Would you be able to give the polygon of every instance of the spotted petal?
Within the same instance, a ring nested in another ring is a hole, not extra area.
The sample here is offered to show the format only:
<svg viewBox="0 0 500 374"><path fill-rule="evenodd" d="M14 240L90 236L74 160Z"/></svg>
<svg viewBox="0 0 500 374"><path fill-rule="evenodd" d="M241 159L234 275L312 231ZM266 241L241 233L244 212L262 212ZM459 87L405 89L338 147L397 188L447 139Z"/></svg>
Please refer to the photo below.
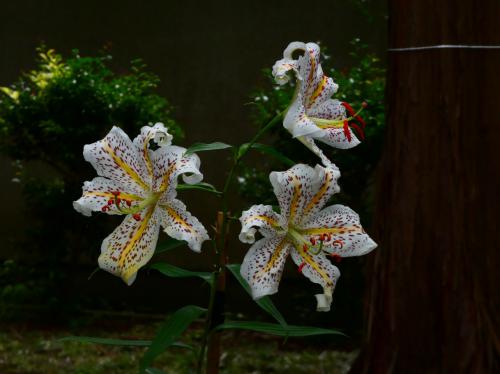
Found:
<svg viewBox="0 0 500 374"><path fill-rule="evenodd" d="M332 295L338 279L340 275L340 271L328 260L323 252L315 254L305 250L299 246L295 246L290 252L293 260L305 276L314 283L320 284L323 288L324 293L316 295L316 297L318 304L317 311L329 311L332 299Z"/></svg>
<svg viewBox="0 0 500 374"><path fill-rule="evenodd" d="M150 141L154 141L158 146L167 146L171 145L172 137L168 132L163 123L157 123L153 126L146 126L142 127L140 133L133 141L133 143L136 148L138 153L142 158L143 162L146 167L148 174L149 179L152 180L153 174L153 168L151 159L151 155L152 151L149 149Z"/></svg>
<svg viewBox="0 0 500 374"><path fill-rule="evenodd" d="M276 83L282 85L287 83L290 79L289 72L292 71L296 74L298 74L298 64L296 60L285 58L280 60L276 61L272 69L272 74L275 79Z"/></svg>
<svg viewBox="0 0 500 374"><path fill-rule="evenodd" d="M180 201L176 199L168 201L168 204L160 204L161 220L161 224L168 235L174 239L186 241L191 249L196 252L200 252L203 241L210 239L206 230L196 217L192 216L191 213L186 210L186 206Z"/></svg>
<svg viewBox="0 0 500 374"><path fill-rule="evenodd" d="M277 292L279 284L283 271L285 262L291 247L291 245L283 234L262 238L251 246L242 263L240 273L250 286L252 291L252 295L254 299L273 294Z"/></svg>
<svg viewBox="0 0 500 374"><path fill-rule="evenodd" d="M303 103L302 96L299 94L292 103L290 107L287 111L283 122L283 126L291 133L293 137L320 135L321 130L312 120L307 117Z"/></svg>
<svg viewBox="0 0 500 374"><path fill-rule="evenodd" d="M315 237L316 239L323 234L330 235L330 240L323 241L323 250L331 254L336 254L342 257L361 256L375 249L377 245L364 231L360 223L359 216L354 211L347 207L342 205L334 205L326 208L310 218L301 228L301 232L309 237Z"/></svg>
<svg viewBox="0 0 500 374"><path fill-rule="evenodd" d="M320 204L324 204L325 198L338 191L338 187L335 180L340 174L336 169L329 169L328 180L325 185L325 168L318 166L315 169L307 165L302 164L298 164L283 172L274 172L270 173L270 180L279 203L282 217L292 224L300 223L304 214L314 211L314 205ZM324 190L320 191L321 187Z"/></svg>
<svg viewBox="0 0 500 374"><path fill-rule="evenodd" d="M169 146L161 147L153 152L153 158L152 156L154 177L153 186L153 190L163 194L159 203L166 203L170 200L175 198L176 194L177 179L183 173L183 180L187 183L192 184L200 182L203 178L203 174L199 171L200 161L199 157L195 154L185 156L186 148L171 145L173 146Z"/></svg>
<svg viewBox="0 0 500 374"><path fill-rule="evenodd" d="M124 202L129 201L132 207L137 205L143 200L143 196L121 192L119 196L115 196L116 191L123 191L125 187L113 181L102 177L97 177L90 181L84 182L83 189L83 193L81 198L73 202L73 207L80 213L86 216L90 216L92 211L102 211L108 214L122 214L119 208L126 208L130 207ZM118 200L114 197L119 197L122 202L118 205ZM109 200L113 200L113 204L108 204ZM102 207L106 207L104 211Z"/></svg>
<svg viewBox="0 0 500 374"><path fill-rule="evenodd" d="M339 192L340 190L337 180L340 176L340 172L335 167L323 167L318 164L315 168L316 177L313 184L311 186L311 197L306 203L302 213L301 223L318 212L328 201L334 194Z"/></svg>
<svg viewBox="0 0 500 374"><path fill-rule="evenodd" d="M276 235L278 231L282 231L284 225L286 229L286 224L280 215L273 211L272 207L268 205L253 205L250 209L243 212L240 218L240 220L242 227L239 237L240 241L251 244L255 242L255 238L256 228L258 228L261 234L265 237Z"/></svg>
<svg viewBox="0 0 500 374"><path fill-rule="evenodd" d="M131 215L127 215L123 222L103 241L101 248L101 254L98 260L99 265L102 269L120 277L129 285L135 280L138 270L148 262L154 253L159 233L160 223L159 216L159 212L153 205L140 212L141 219L137 220Z"/></svg>
<svg viewBox="0 0 500 374"><path fill-rule="evenodd" d="M145 191L149 190L148 175L146 165L126 133L114 126L104 139L91 144L85 145L83 154L86 161L90 162L96 170L99 175L110 179L123 187L124 192L140 195Z"/></svg>

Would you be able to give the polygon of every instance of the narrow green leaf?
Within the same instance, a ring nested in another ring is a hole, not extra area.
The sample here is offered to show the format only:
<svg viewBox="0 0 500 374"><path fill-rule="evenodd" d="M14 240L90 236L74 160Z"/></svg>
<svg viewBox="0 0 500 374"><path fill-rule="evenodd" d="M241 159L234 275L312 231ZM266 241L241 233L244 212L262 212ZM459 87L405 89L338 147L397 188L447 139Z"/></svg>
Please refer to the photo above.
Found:
<svg viewBox="0 0 500 374"><path fill-rule="evenodd" d="M231 148L232 146L225 143L219 142L215 142L211 143L196 143L194 144L186 150L185 155L189 155L196 152L205 151L219 150L224 149Z"/></svg>
<svg viewBox="0 0 500 374"><path fill-rule="evenodd" d="M167 348L173 344L189 326L196 319L206 312L206 309L193 305L189 305L178 310L161 326L147 351L145 353L140 362L140 372L143 373L149 367L156 357L162 353Z"/></svg>
<svg viewBox="0 0 500 374"><path fill-rule="evenodd" d="M57 340L62 342L69 341L106 345L123 346L150 346L152 342L151 340L136 340L120 339L102 338L98 337L76 336L65 337ZM173 346L192 349L190 345L178 342L176 342L171 345Z"/></svg>
<svg viewBox="0 0 500 374"><path fill-rule="evenodd" d="M212 274L208 272L197 272L183 269L167 263L159 262L161 263L155 263L150 266L151 269L155 269L159 271L163 274L167 276L177 278L194 277L198 277L202 279L211 284L212 280Z"/></svg>
<svg viewBox="0 0 500 374"><path fill-rule="evenodd" d="M255 143L250 147L262 153L265 153L273 157L284 164L288 166L293 166L297 163L290 159L274 148L270 146L259 143ZM249 143L245 143L240 147L239 154L240 155L245 152L249 145Z"/></svg>
<svg viewBox="0 0 500 374"><path fill-rule="evenodd" d="M266 296L254 301L259 305L259 306L273 317L281 324L284 328L288 326L283 316L275 306L269 297ZM241 264L228 264L226 266L236 278L251 297L251 289L245 279L241 276L240 271Z"/></svg>
<svg viewBox="0 0 500 374"><path fill-rule="evenodd" d="M281 325L269 323L252 321L226 321L225 323L216 327L216 330L231 329L241 329L255 331L274 335L290 337L299 337L319 335L341 335L346 336L342 332L335 330L320 328L316 327L302 326L288 325L285 327Z"/></svg>
<svg viewBox="0 0 500 374"><path fill-rule="evenodd" d="M187 242L178 240L172 238L166 241L165 241L158 244L155 250L155 254L157 254L165 252L182 246L186 244L186 243Z"/></svg>
<svg viewBox="0 0 500 374"><path fill-rule="evenodd" d="M176 189L179 190L193 190L193 189L197 190L201 190L214 193L217 194L221 194L220 190L219 192L212 184L201 182L203 183L189 184L179 184Z"/></svg>

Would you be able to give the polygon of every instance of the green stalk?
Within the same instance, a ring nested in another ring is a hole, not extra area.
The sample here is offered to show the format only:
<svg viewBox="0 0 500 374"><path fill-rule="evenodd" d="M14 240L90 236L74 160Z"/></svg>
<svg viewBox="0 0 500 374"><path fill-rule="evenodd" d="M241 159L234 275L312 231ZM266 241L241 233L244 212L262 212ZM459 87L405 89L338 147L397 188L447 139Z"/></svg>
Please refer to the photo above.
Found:
<svg viewBox="0 0 500 374"><path fill-rule="evenodd" d="M235 173L239 165L241 160L248 152L255 143L268 131L278 123L282 119L283 113L279 113L257 132L257 133L251 140L244 149L238 148L233 157L233 162L227 177L221 194L222 204L222 221L220 227L218 227L218 235L220 235L220 243L216 244L215 250L216 254L215 264L216 268L213 273L213 281L210 296L206 323L199 355L197 367L197 373L202 374L204 360L213 317L217 283L221 273L225 272L225 268L220 266L220 256L223 254L226 243L226 235L228 224L228 192L233 182Z"/></svg>

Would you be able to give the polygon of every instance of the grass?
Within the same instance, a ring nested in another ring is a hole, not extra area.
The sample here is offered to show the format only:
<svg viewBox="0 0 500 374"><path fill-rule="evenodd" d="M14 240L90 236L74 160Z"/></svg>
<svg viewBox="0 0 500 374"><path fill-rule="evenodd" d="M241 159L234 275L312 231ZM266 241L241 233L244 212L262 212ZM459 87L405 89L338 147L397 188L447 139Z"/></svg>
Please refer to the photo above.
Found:
<svg viewBox="0 0 500 374"><path fill-rule="evenodd" d="M91 336L110 337L126 339L150 339L154 334L156 324L135 324L131 326L116 326L111 323L106 326L88 326L75 329L71 332L60 328L35 328L24 325L12 325L2 326L0 333L0 374L50 374L63 373L86 374L120 374L137 373L138 364L145 348L135 347L119 347L72 342L60 342L59 338L74 334ZM221 373L235 374L282 373L319 373L338 374L347 372L356 354L355 352L344 352L328 350L322 347L308 345L307 341L291 339L284 344L283 339L246 332L225 332L222 339L223 351L221 359ZM168 374L187 373L194 372L195 353L189 350L180 348L171 348L157 358L153 365ZM201 325L195 326L183 336L183 342L196 344L201 335Z"/></svg>

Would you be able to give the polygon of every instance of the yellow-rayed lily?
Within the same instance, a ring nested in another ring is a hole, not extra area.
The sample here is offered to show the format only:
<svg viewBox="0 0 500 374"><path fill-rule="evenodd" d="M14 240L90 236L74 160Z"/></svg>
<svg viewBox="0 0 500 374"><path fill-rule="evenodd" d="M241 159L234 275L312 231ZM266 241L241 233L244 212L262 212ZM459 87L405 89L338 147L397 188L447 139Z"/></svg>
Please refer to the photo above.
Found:
<svg viewBox="0 0 500 374"><path fill-rule="evenodd" d="M98 262L101 268L120 277L129 285L135 280L139 268L146 264L154 253L161 225L168 235L176 239L186 241L193 251L200 252L202 243L209 238L206 230L200 222L186 210L186 206L176 198L177 179L182 173L185 182L191 184L200 182L204 176L199 172L200 160L196 154L185 156L185 148L171 145L172 137L161 122L151 126L145 126L133 141L119 127L113 127L103 140L84 146L84 157L97 171L98 177L84 183L82 197L74 203L74 209L89 217L92 211L101 211L105 213L126 215L124 221L103 241ZM150 149L151 140L159 146L154 150Z"/></svg>
<svg viewBox="0 0 500 374"><path fill-rule="evenodd" d="M338 88L333 79L324 75L320 62L320 47L314 43L293 42L284 50L283 59L277 61L273 67L273 75L278 84L288 83L291 71L296 79L296 89L291 103L286 112L283 125L292 135L303 143L321 158L324 164L331 164L314 142L315 139L334 147L345 149L353 147L361 143L351 129L352 126L362 138L363 134L362 129L354 121L360 121L361 127L365 124L359 116L359 112L353 112L351 107L347 104L331 98ZM303 54L297 58L293 59L293 53L299 51ZM350 115L346 116L346 108Z"/></svg>
<svg viewBox="0 0 500 374"><path fill-rule="evenodd" d="M269 177L279 204L281 213L276 213L270 205L255 205L242 213L240 220L242 227L239 238L244 243L254 243L244 258L241 268L241 275L246 279L252 290L252 294L255 299L277 292L286 259L290 254L302 273L313 282L323 286L323 293L316 295L318 311L329 311L335 286L340 273L327 257L329 255L336 260L342 257L359 256L368 253L376 247L376 243L364 232L357 214L349 208L341 205L333 205L322 209L331 196L340 190L336 181L340 174L335 168L318 166L314 168L301 163L283 172L272 172ZM255 243L255 234L258 230L264 237Z"/></svg>

